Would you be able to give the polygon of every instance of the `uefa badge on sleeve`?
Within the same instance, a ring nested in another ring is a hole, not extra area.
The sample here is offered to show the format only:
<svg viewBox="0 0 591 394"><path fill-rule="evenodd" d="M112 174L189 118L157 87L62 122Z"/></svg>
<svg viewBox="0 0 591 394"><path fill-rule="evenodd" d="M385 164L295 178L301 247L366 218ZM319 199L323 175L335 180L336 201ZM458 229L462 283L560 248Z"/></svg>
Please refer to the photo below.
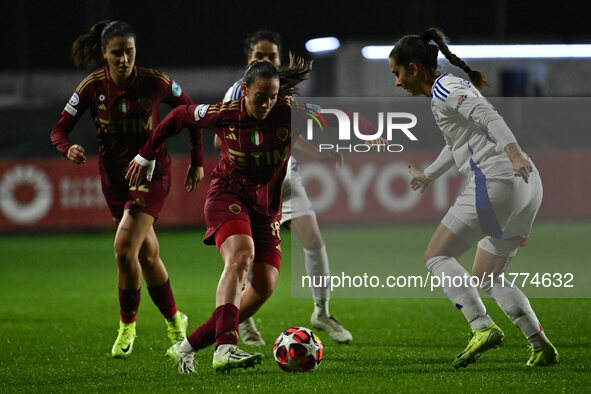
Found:
<svg viewBox="0 0 591 394"><path fill-rule="evenodd" d="M182 91L182 90L179 84L175 81L173 81L172 86L172 93L175 97L179 97L181 95Z"/></svg>

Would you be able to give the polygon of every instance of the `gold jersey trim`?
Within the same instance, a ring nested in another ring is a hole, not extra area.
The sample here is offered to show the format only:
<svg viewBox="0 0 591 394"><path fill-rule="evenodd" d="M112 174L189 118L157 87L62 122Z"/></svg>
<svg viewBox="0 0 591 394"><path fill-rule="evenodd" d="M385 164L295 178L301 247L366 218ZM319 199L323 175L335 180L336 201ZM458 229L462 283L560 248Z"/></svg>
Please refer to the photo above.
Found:
<svg viewBox="0 0 591 394"><path fill-rule="evenodd" d="M84 79L78 86L76 89L76 92L81 93L91 82L103 80L106 78L105 72L105 68L100 70L96 71L91 74Z"/></svg>
<svg viewBox="0 0 591 394"><path fill-rule="evenodd" d="M167 75L159 71L152 69L140 67L137 68L138 74L138 75L142 76L155 77L160 79L164 81L165 83L170 84L171 80Z"/></svg>

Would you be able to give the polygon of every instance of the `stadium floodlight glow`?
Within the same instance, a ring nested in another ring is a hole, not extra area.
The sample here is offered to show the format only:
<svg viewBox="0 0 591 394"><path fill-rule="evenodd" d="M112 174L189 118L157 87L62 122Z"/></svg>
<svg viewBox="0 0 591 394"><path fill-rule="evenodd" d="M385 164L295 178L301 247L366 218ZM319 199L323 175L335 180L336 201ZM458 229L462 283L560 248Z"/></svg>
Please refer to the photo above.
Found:
<svg viewBox="0 0 591 394"><path fill-rule="evenodd" d="M591 44L525 44L521 45L449 45L450 51L461 58L549 58L587 58L591 57ZM367 59L388 59L389 54L393 47L391 46L367 46L362 49L362 55ZM439 53L439 58L444 58L443 54Z"/></svg>
<svg viewBox="0 0 591 394"><path fill-rule="evenodd" d="M308 51L312 53L332 51L338 49L340 46L340 41L335 37L324 37L320 38L317 38L309 40L306 42L305 46Z"/></svg>

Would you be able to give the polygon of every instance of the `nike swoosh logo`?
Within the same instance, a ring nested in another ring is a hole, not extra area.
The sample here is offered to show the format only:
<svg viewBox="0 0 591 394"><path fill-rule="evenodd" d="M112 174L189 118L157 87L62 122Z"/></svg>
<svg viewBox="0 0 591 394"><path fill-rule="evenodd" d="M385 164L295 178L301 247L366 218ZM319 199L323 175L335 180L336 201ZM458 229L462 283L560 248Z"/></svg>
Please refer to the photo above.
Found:
<svg viewBox="0 0 591 394"><path fill-rule="evenodd" d="M121 350L125 353L127 353L129 350L131 346L131 344L130 342L126 348L121 348Z"/></svg>

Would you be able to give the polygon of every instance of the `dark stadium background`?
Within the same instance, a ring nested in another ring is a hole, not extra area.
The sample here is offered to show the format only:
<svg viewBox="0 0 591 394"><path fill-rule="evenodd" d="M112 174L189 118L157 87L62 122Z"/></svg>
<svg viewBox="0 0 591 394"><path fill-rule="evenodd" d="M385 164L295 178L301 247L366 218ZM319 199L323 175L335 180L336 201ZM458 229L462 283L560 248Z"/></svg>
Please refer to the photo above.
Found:
<svg viewBox="0 0 591 394"><path fill-rule="evenodd" d="M454 1L421 0L409 1L373 1L340 3L325 1L127 1L102 0L84 1L66 0L54 2L35 0L1 1L2 22L0 26L2 62L0 68L4 70L27 69L51 69L72 67L69 57L70 46L76 37L97 21L106 18L116 18L130 22L137 32L139 52L138 62L147 66L241 65L245 60L236 54L242 53L242 41L247 33L261 27L265 27L281 32L284 39L284 48L304 54L303 44L310 38L335 35L340 39L392 42L402 34L415 33L427 26L436 25L453 38L455 43L502 42L586 43L591 37L587 19L591 11L591 2L580 0L558 2L493 0L475 1L464 0Z"/></svg>

